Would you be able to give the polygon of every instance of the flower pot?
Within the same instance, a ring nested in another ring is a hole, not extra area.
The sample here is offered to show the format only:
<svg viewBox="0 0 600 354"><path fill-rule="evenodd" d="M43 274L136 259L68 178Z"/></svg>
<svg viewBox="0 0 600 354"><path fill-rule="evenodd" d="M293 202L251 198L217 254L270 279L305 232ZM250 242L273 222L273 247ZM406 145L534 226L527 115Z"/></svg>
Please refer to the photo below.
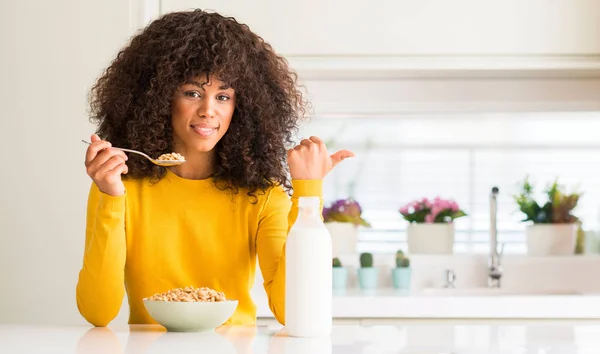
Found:
<svg viewBox="0 0 600 354"><path fill-rule="evenodd" d="M410 289L411 279L411 268L399 268L397 267L392 269L392 273L393 287L396 289Z"/></svg>
<svg viewBox="0 0 600 354"><path fill-rule="evenodd" d="M333 289L334 289L338 290L347 288L348 273L347 269L343 267L333 267L333 281L332 279Z"/></svg>
<svg viewBox="0 0 600 354"><path fill-rule="evenodd" d="M577 236L577 224L535 224L527 226L526 232L528 255L533 256L564 255L574 255Z"/></svg>
<svg viewBox="0 0 600 354"><path fill-rule="evenodd" d="M373 289L377 288L378 282L378 268L370 267L368 268L359 268L358 273L359 287L362 289Z"/></svg>
<svg viewBox="0 0 600 354"><path fill-rule="evenodd" d="M341 255L354 254L356 253L356 248L358 232L358 228L352 223L333 222L324 223L331 235L332 243L332 257L337 257Z"/></svg>
<svg viewBox="0 0 600 354"><path fill-rule="evenodd" d="M412 223L408 225L407 232L408 250L410 254L453 254L454 236L455 232L453 223Z"/></svg>

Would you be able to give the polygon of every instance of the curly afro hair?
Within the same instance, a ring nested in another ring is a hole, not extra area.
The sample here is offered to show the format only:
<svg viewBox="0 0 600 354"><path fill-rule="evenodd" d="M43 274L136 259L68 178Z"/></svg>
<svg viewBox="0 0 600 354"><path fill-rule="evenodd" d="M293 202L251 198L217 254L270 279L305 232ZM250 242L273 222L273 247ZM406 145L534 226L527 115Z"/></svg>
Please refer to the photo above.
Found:
<svg viewBox="0 0 600 354"><path fill-rule="evenodd" d="M214 75L231 86L236 91L236 105L229 129L215 147L216 171L213 178L219 188L237 193L241 187L251 196L279 184L289 191L291 187L286 164L286 145L291 143L299 121L305 114L307 105L297 83L297 76L289 67L285 59L277 55L269 44L251 31L247 25L240 24L233 18L199 10L168 13L152 23L132 39L128 46L122 49L91 90L91 121L98 124L97 135L117 146L140 150L153 157L172 151L171 101L178 87L191 78L201 75ZM128 178L148 178L157 182L166 174L166 170L136 156L130 156Z"/></svg>

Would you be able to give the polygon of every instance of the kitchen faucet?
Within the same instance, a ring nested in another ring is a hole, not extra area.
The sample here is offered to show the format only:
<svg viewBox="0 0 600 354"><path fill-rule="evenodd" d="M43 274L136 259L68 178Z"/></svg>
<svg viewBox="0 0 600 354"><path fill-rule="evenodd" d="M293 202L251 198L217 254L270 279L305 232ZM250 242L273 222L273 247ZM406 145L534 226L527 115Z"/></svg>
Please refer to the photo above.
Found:
<svg viewBox="0 0 600 354"><path fill-rule="evenodd" d="M490 228L490 251L489 264L488 287L495 288L500 288L500 281L502 274L501 259L504 249L504 244L502 244L500 253L498 252L497 227L497 199L499 191L498 187L493 187L490 198L490 221L491 219Z"/></svg>

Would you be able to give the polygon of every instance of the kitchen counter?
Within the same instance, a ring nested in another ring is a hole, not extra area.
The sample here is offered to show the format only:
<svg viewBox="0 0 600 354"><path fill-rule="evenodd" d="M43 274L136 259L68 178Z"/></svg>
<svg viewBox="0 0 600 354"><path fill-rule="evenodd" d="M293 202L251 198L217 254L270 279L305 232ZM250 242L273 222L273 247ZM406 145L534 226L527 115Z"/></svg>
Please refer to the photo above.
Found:
<svg viewBox="0 0 600 354"><path fill-rule="evenodd" d="M335 318L441 318L450 319L454 318L499 319L600 319L600 294L571 294L535 295L529 294L467 295L461 295L455 296L441 292L437 295L416 295L390 289L379 289L375 291L352 290L334 295L333 312Z"/></svg>
<svg viewBox="0 0 600 354"><path fill-rule="evenodd" d="M334 293L332 307L334 319L355 319L366 318L389 319L541 319L591 319L600 320L600 294L556 294L548 295L520 294L516 293L479 295L475 293L471 295L459 295L453 296L452 292L433 295L410 294L406 292L390 289L379 289L371 291L367 291L356 289L350 289L343 292ZM265 296L256 298L258 307L257 317L268 319L274 318L268 306L267 298Z"/></svg>
<svg viewBox="0 0 600 354"><path fill-rule="evenodd" d="M536 354L598 354L600 346L600 321L489 322L425 321L406 321L388 325L335 325L331 336L326 338L293 338L285 335L285 330L278 326L240 327L222 327L212 333L167 333L161 326L151 325L116 326L105 328L11 325L0 325L0 353L7 354L51 353L70 354L96 353L113 354L171 353L175 354L198 353L241 354L332 353L355 354L361 353L474 354L515 354L519 353Z"/></svg>

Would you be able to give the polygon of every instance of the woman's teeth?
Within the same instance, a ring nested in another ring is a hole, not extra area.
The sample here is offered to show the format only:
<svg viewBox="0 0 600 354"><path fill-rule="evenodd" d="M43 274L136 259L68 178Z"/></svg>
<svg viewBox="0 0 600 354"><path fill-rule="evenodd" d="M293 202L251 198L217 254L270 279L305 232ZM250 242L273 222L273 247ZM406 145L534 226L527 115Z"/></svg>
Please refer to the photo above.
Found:
<svg viewBox="0 0 600 354"><path fill-rule="evenodd" d="M198 134L202 136L209 136L213 134L216 130L216 128L210 128L198 127L194 127L194 131Z"/></svg>

